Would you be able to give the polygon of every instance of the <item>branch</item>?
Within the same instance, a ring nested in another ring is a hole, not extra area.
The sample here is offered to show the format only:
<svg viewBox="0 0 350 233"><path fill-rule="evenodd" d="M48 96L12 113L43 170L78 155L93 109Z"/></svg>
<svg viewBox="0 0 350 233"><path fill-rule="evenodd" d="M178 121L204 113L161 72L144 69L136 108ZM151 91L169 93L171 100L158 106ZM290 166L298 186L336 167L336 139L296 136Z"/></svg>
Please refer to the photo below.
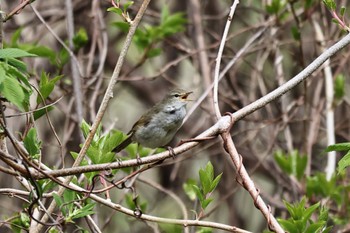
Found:
<svg viewBox="0 0 350 233"><path fill-rule="evenodd" d="M214 77L214 96L213 94L214 107L217 118L220 118L221 116L218 100L218 89L219 77L221 60L226 40L230 27L237 4L238 6L239 0L235 0L232 5L230 9L230 10L226 24L223 35L221 41L218 53L216 60L216 63Z"/></svg>
<svg viewBox="0 0 350 233"><path fill-rule="evenodd" d="M70 55L71 59L70 63L71 65L71 69L73 84L73 90L74 90L73 94L75 99L75 103L77 116L77 120L78 124L82 122L83 116L83 102L81 82L81 78L78 71L78 61L73 59L73 57L71 53ZM65 3L66 3L67 23L67 29L68 41L70 49L73 51L74 47L73 41L74 33L74 23L73 12L72 1L70 0L66 0ZM80 143L83 142L84 138L83 135L81 131L79 131Z"/></svg>

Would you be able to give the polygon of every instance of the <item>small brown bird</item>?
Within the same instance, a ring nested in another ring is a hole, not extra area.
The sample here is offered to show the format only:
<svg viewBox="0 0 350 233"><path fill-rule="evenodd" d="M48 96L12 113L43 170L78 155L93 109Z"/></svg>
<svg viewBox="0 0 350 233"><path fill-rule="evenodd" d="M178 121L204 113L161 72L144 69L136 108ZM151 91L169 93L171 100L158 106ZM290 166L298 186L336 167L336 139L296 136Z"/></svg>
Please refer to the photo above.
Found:
<svg viewBox="0 0 350 233"><path fill-rule="evenodd" d="M130 131L129 130L128 137L112 151L119 152L131 143L136 142L145 147L156 148L164 146L170 142L182 124L183 120L186 115L186 106L189 101L187 97L192 93L181 89L175 89L166 95L164 99L155 105L141 116L139 120L135 123Z"/></svg>

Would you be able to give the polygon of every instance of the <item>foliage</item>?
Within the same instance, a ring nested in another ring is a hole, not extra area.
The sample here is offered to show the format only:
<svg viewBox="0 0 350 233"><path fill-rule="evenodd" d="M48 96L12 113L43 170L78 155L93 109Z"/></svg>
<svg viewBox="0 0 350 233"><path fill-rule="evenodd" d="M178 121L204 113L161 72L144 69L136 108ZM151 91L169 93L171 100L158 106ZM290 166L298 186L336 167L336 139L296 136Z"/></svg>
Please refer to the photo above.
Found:
<svg viewBox="0 0 350 233"><path fill-rule="evenodd" d="M333 151L346 151L346 153L342 159L338 162L338 172L340 173L344 171L350 164L350 143L348 142L344 143L341 143L333 145L331 145L326 148L326 152Z"/></svg>
<svg viewBox="0 0 350 233"><path fill-rule="evenodd" d="M327 227L328 214L328 210L324 208L320 208L320 203L314 204L306 208L306 199L304 196L299 203L291 204L287 202L284 202L287 209L291 217L287 219L278 219L279 222L287 232L294 233L326 233L331 231L331 227ZM318 208L318 217L316 220L312 220L312 216Z"/></svg>
<svg viewBox="0 0 350 233"><path fill-rule="evenodd" d="M194 180L191 179L186 182L183 186L183 188L188 197L193 201L195 196L199 201L201 205L201 212L199 215L200 218L203 213L202 213L213 200L212 196L211 198L213 192L219 183L222 176L222 173L215 177L214 176L214 168L210 161L208 162L205 168L199 170L200 185L196 185Z"/></svg>
<svg viewBox="0 0 350 233"><path fill-rule="evenodd" d="M303 155L300 155L299 152L294 150L291 154L285 154L280 150L276 152L275 153L274 158L277 163L281 169L289 175L293 175L294 176L300 181L303 177L307 163L307 156Z"/></svg>
<svg viewBox="0 0 350 233"><path fill-rule="evenodd" d="M74 191L69 190L65 190L62 197L58 196L55 192L53 195L54 199L58 206L64 217L65 222L75 222L72 220L84 217L89 215L94 214L93 207L94 209L95 203L88 203L81 207L78 206L73 202L80 198L78 194Z"/></svg>
<svg viewBox="0 0 350 233"><path fill-rule="evenodd" d="M112 150L123 140L123 133L119 131L115 131L114 133L109 133L105 135L102 135L101 126L97 131L86 154L93 164L98 164L111 162L115 160L115 154ZM90 131L91 127L86 121L83 121L81 125L81 129L85 139ZM84 174L88 177L89 183L92 183L92 179L100 172L92 172ZM80 165L88 165L89 163L87 159L83 159ZM74 159L78 158L78 153L74 152L70 152Z"/></svg>
<svg viewBox="0 0 350 233"><path fill-rule="evenodd" d="M1 50L0 51L0 95L6 98L10 102L18 107L21 111L27 111L29 108L29 98L32 93L32 89L28 81L28 77L26 64L18 59L16 58L31 57L35 56L34 54L15 48L6 48Z"/></svg>
<svg viewBox="0 0 350 233"><path fill-rule="evenodd" d="M135 44L140 50L145 52L144 57L149 58L159 56L163 50L156 44L162 41L166 38L176 34L185 30L184 26L187 21L184 17L184 14L180 12L172 14L170 14L168 7L164 6L161 13L160 24L155 26L149 25L144 25L142 29L137 29L134 36L133 40ZM113 23L114 26L125 32L130 28L128 23L118 21L118 22ZM119 14L124 14L119 10L115 10L115 7L109 10Z"/></svg>

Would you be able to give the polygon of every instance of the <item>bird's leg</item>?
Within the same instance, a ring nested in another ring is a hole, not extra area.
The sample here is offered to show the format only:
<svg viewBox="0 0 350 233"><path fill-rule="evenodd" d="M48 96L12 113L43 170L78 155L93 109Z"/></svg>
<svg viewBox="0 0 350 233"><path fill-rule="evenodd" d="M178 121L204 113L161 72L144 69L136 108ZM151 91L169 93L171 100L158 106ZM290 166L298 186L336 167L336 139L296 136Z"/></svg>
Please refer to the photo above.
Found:
<svg viewBox="0 0 350 233"><path fill-rule="evenodd" d="M169 153L173 158L174 160L176 155L176 154L172 147L168 146L167 149L169 152Z"/></svg>
<svg viewBox="0 0 350 233"><path fill-rule="evenodd" d="M138 165L141 163L140 155L139 151L140 147L139 143L137 143L137 148L136 152L137 150L136 154L136 158Z"/></svg>

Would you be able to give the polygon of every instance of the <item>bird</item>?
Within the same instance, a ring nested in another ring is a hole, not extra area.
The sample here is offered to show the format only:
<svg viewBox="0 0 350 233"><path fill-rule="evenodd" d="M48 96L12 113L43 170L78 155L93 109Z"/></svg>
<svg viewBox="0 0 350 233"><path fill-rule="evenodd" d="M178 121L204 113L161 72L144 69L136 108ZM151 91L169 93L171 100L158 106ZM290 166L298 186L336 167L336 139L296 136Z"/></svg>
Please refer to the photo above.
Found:
<svg viewBox="0 0 350 233"><path fill-rule="evenodd" d="M121 151L131 143L135 142L147 148L156 148L166 146L174 137L176 133L181 126L187 112L186 110L186 106L189 101L188 96L193 92L178 88L171 91L160 101L142 115L139 119L132 127L128 134L127 138L118 145L113 151L117 153Z"/></svg>

